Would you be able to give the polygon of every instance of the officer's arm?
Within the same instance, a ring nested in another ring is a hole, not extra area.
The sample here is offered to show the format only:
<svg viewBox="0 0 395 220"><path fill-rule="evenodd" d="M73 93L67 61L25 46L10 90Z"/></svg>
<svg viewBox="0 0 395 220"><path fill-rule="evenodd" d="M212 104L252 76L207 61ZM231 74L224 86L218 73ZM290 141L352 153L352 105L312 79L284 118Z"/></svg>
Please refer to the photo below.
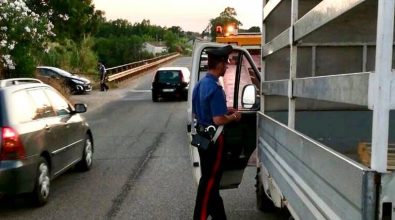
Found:
<svg viewBox="0 0 395 220"><path fill-rule="evenodd" d="M213 122L218 126L227 124L233 121L239 121L241 117L241 114L238 112L236 112L230 115L216 116L213 117Z"/></svg>

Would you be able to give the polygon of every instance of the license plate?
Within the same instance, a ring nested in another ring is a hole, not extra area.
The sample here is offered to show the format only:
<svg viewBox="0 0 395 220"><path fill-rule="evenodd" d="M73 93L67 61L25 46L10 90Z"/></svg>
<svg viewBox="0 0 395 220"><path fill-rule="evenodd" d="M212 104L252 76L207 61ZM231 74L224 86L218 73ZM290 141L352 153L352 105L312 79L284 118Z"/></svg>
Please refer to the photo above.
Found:
<svg viewBox="0 0 395 220"><path fill-rule="evenodd" d="M176 90L172 89L164 89L161 91L166 92L174 92Z"/></svg>

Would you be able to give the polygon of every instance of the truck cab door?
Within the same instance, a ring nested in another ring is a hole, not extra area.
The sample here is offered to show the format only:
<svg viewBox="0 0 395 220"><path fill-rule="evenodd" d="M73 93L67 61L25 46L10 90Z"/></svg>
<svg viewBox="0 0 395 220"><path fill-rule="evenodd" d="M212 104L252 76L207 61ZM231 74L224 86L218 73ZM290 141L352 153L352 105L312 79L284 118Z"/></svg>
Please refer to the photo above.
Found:
<svg viewBox="0 0 395 220"><path fill-rule="evenodd" d="M234 46L234 51L230 54L228 67L224 77L221 77L219 80L222 85L226 95L227 106L230 111L233 109L240 111L242 116L240 121L227 124L224 128L224 132L225 152L223 164L223 174L220 187L223 189L232 188L237 188L241 182L243 174L251 155L254 151L256 147L256 113L259 109L259 103L246 107L242 105L242 98L243 88L249 85L255 87L256 91L260 89L260 83L259 72L254 62L254 58L250 55L246 49L240 47ZM193 129L192 102L192 92L195 85L207 72L202 71L200 62L202 55L207 48L220 47L224 44L206 43L195 45L192 62L191 84L188 96L188 129L189 133ZM198 152L196 148L190 145L191 158L196 181L199 181L201 175L200 170L200 160ZM258 96L255 100L260 100ZM256 54L260 59L260 55ZM260 94L258 91L256 94Z"/></svg>

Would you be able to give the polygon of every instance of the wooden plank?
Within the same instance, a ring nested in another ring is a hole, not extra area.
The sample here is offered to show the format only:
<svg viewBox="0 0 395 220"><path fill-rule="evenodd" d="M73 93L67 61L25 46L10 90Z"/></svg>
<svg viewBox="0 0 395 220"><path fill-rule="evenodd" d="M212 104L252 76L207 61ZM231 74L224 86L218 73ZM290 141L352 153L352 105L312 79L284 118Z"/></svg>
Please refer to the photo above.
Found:
<svg viewBox="0 0 395 220"><path fill-rule="evenodd" d="M371 143L365 142L360 142L358 145L358 155L361 163L366 166L369 167L370 167L371 157ZM392 143L388 145L387 170L391 171L394 170L395 170L395 144Z"/></svg>

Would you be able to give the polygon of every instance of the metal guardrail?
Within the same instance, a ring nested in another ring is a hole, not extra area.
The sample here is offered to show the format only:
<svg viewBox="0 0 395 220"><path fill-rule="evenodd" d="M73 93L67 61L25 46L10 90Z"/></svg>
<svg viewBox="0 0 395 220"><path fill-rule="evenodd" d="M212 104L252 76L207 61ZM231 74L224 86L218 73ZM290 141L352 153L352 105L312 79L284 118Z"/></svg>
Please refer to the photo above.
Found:
<svg viewBox="0 0 395 220"><path fill-rule="evenodd" d="M123 65L106 69L109 75L108 77L108 81L115 81L120 80L123 78L125 78L133 76L142 71L147 69L158 65L164 62L168 61L177 57L181 55L178 53L172 53L166 55L153 58L152 59L144 60Z"/></svg>

